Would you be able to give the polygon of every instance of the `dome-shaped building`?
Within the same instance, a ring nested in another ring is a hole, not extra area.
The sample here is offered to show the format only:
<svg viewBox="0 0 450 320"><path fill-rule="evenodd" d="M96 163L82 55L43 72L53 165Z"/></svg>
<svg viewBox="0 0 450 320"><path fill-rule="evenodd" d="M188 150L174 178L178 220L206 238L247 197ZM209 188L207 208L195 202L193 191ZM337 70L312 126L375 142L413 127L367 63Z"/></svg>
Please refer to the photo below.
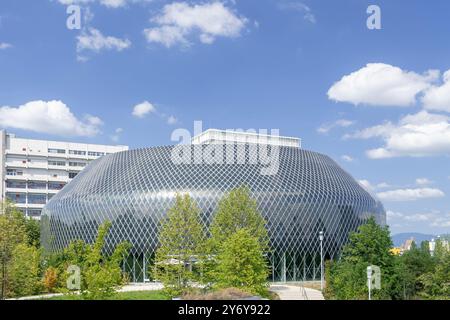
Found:
<svg viewBox="0 0 450 320"><path fill-rule="evenodd" d="M278 147L277 170L275 174L262 174L263 164L250 161L256 149L247 144L233 149L243 156L244 162L235 161L220 163L202 162L195 158L196 150L201 154L209 145L193 145L185 146L195 160L188 163L179 163L173 159L174 146L148 148L121 152L107 155L92 162L46 205L42 214L42 242L47 250L60 250L76 238L91 242L95 239L98 226L107 219L113 223L107 239L107 250L111 250L116 244L126 240L132 244L131 254L124 267L131 275L132 281L142 281L148 277L142 270L149 270L158 242L158 229L160 221L174 202L176 193L189 193L195 200L201 210L203 222L207 226L211 221L218 202L227 191L243 185L248 186L257 202L260 211L266 220L272 251L268 259L272 267L271 281L294 281L304 279L320 279L320 253L319 232L324 231L323 252L326 259L337 258L350 233L372 215L380 225L385 225L385 212L380 202L375 199L335 162L327 156L293 147Z"/></svg>

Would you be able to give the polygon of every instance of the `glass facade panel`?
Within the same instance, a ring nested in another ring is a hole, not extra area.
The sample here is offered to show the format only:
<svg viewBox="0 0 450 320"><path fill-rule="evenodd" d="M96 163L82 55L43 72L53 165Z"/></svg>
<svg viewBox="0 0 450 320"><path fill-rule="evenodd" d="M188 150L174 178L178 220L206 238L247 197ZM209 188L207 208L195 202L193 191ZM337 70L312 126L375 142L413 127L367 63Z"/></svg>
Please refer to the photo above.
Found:
<svg viewBox="0 0 450 320"><path fill-rule="evenodd" d="M21 181L7 180L6 183L6 187L9 188L16 188L25 189L26 187L26 183L25 181Z"/></svg>
<svg viewBox="0 0 450 320"><path fill-rule="evenodd" d="M28 188L31 189L44 189L44 191L47 187L47 186L46 182L30 181L28 183Z"/></svg>
<svg viewBox="0 0 450 320"><path fill-rule="evenodd" d="M61 149L49 148L48 151L48 153L64 154L66 153L66 150L65 149Z"/></svg>
<svg viewBox="0 0 450 320"><path fill-rule="evenodd" d="M45 204L47 199L45 194L28 194L28 203L31 204Z"/></svg>
<svg viewBox="0 0 450 320"><path fill-rule="evenodd" d="M75 172L69 172L69 178L71 179L75 178L75 176L79 173Z"/></svg>
<svg viewBox="0 0 450 320"><path fill-rule="evenodd" d="M69 166L72 167L82 167L86 166L86 163L82 162L71 162L73 161L69 162Z"/></svg>
<svg viewBox="0 0 450 320"><path fill-rule="evenodd" d="M48 189L51 190L61 190L63 188L65 184L63 183L53 182L49 182L48 185Z"/></svg>
<svg viewBox="0 0 450 320"><path fill-rule="evenodd" d="M6 193L6 197L12 201L12 202L20 204L25 204L26 202L26 194L24 193Z"/></svg>
<svg viewBox="0 0 450 320"><path fill-rule="evenodd" d="M27 215L31 217L39 217L41 214L41 209L28 209L27 211Z"/></svg>
<svg viewBox="0 0 450 320"><path fill-rule="evenodd" d="M66 164L66 162L64 161L59 161L49 160L48 163L48 165L53 166L65 166Z"/></svg>
<svg viewBox="0 0 450 320"><path fill-rule="evenodd" d="M86 155L86 151L76 150L69 150L69 154L76 155Z"/></svg>

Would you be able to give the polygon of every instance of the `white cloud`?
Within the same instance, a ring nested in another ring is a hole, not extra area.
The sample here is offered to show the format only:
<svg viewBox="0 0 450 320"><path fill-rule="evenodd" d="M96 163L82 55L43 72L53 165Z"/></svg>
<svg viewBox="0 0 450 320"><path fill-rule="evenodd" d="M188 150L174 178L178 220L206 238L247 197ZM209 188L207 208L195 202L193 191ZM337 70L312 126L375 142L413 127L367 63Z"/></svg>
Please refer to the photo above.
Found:
<svg viewBox="0 0 450 320"><path fill-rule="evenodd" d="M426 178L417 178L416 180L416 184L420 186L429 185L433 183L434 182Z"/></svg>
<svg viewBox="0 0 450 320"><path fill-rule="evenodd" d="M291 10L299 12L303 14L303 19L311 23L316 23L316 18L314 14L312 12L311 8L302 2L298 1L282 1L278 3L278 8L284 10Z"/></svg>
<svg viewBox="0 0 450 320"><path fill-rule="evenodd" d="M199 39L203 44L210 44L214 42L217 37L227 37L231 38L238 37L248 21L245 17L239 16L229 8L225 7L223 3L217 2L191 5L185 2L176 2L164 6L160 15L155 16L150 20L157 25L152 28L145 29L144 32L147 41L160 43L167 47L171 47L178 44L185 46L189 45L189 37L194 33L198 33Z"/></svg>
<svg viewBox="0 0 450 320"><path fill-rule="evenodd" d="M112 141L117 143L119 141L121 133L123 133L123 129L121 128L116 128L113 135L112 134L111 139Z"/></svg>
<svg viewBox="0 0 450 320"><path fill-rule="evenodd" d="M423 213L405 214L400 212L390 211L389 209L386 213L387 219L389 224L401 222L400 225L403 226L407 223L413 222L420 223L425 223L431 227L445 228L450 227L450 214L442 214L438 211L435 211Z"/></svg>
<svg viewBox="0 0 450 320"><path fill-rule="evenodd" d="M356 105L390 106L407 107L415 104L417 95L424 90L430 87L432 83L438 79L439 75L439 71L435 70L430 70L422 75L413 72L405 71L397 67L388 64L380 63L369 63L364 67L357 71L345 76L331 87L328 92L329 99L339 102L347 102Z"/></svg>
<svg viewBox="0 0 450 320"><path fill-rule="evenodd" d="M178 123L178 119L172 115L167 118L167 122L169 125L173 125Z"/></svg>
<svg viewBox="0 0 450 320"><path fill-rule="evenodd" d="M343 161L349 162L353 162L354 160L351 156L347 155L342 155L341 158Z"/></svg>
<svg viewBox="0 0 450 320"><path fill-rule="evenodd" d="M376 185L377 190L378 189L384 189L392 187L387 183L386 182L382 182Z"/></svg>
<svg viewBox="0 0 450 320"><path fill-rule="evenodd" d="M61 4L65 5L76 4L87 4L96 2L106 7L111 8L119 8L124 7L129 4L132 3L145 2L149 2L152 0L58 0Z"/></svg>
<svg viewBox="0 0 450 320"><path fill-rule="evenodd" d="M373 191L374 189L372 185L369 181L370 180L366 180L364 179L362 180L358 180L358 182L362 187L368 191Z"/></svg>
<svg viewBox="0 0 450 320"><path fill-rule="evenodd" d="M130 47L132 43L127 39L122 39L110 36L105 36L98 30L94 28L88 28L88 30L81 33L77 38L77 51L80 52L84 50L88 50L96 52L103 50L112 50L121 51Z"/></svg>
<svg viewBox="0 0 450 320"><path fill-rule="evenodd" d="M330 123L322 124L317 130L318 133L325 134L337 127L348 128L346 127L352 126L355 122L350 120L344 119L340 119L332 123Z"/></svg>
<svg viewBox="0 0 450 320"><path fill-rule="evenodd" d="M445 196L444 192L438 189L432 188L418 188L416 189L401 189L393 190L382 192L376 193L380 200L397 202L404 201L413 201L421 199L438 198Z"/></svg>
<svg viewBox="0 0 450 320"><path fill-rule="evenodd" d="M100 132L99 128L103 123L100 118L89 115L85 116L84 120L77 119L68 106L61 101L39 101L31 101L23 105L16 107L4 106L0 108L0 126L8 128L12 128L32 131L42 133L66 136L94 136Z"/></svg>
<svg viewBox="0 0 450 320"><path fill-rule="evenodd" d="M389 188L392 186L385 182L382 182L375 185L373 184L369 181L365 179L360 179L362 180L358 180L358 183L365 189L370 192L374 192L376 190Z"/></svg>
<svg viewBox="0 0 450 320"><path fill-rule="evenodd" d="M149 113L157 112L156 111L156 107L155 109L154 105L147 101L142 102L134 106L132 113L132 115L139 118L143 118Z"/></svg>
<svg viewBox="0 0 450 320"><path fill-rule="evenodd" d="M352 134L345 135L344 138L368 139L377 137L384 140L384 146L374 149L368 150L366 153L369 158L376 159L406 156L420 157L438 155L450 155L450 117L445 115L437 114L433 114L426 111L422 111L418 113L405 116L396 124L389 122L362 130Z"/></svg>
<svg viewBox="0 0 450 320"><path fill-rule="evenodd" d="M444 73L443 78L443 84L440 86L433 86L427 90L426 90L422 100L423 105L425 109L450 112L450 69Z"/></svg>
<svg viewBox="0 0 450 320"><path fill-rule="evenodd" d="M12 45L8 43L2 42L0 42L0 50L4 50L7 49L12 48Z"/></svg>

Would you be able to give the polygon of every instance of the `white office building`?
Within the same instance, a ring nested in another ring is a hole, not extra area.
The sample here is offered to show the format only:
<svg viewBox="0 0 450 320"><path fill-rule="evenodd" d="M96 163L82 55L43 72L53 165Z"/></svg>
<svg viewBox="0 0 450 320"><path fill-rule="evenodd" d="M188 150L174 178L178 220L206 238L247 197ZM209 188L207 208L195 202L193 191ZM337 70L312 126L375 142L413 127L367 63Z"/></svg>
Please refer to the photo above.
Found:
<svg viewBox="0 0 450 320"><path fill-rule="evenodd" d="M89 162L106 154L127 150L129 146L117 146L77 143L56 141L40 140L18 138L14 134L8 133L4 130L0 130L0 197L3 202L8 197L26 215L33 218L39 218L43 207L50 199L54 195L75 177Z"/></svg>
<svg viewBox="0 0 450 320"><path fill-rule="evenodd" d="M233 144L263 144L277 146L282 146L300 148L301 146L301 139L296 137L291 137L268 134L244 131L223 130L215 129L209 129L195 136L191 140L191 144L224 144L228 143Z"/></svg>

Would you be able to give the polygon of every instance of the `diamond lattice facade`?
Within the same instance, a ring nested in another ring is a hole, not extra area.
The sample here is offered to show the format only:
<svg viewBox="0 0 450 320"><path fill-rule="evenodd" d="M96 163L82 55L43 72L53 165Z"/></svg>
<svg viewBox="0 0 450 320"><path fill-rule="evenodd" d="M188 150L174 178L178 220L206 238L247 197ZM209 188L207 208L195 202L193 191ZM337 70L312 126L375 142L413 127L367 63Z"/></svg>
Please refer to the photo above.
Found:
<svg viewBox="0 0 450 320"><path fill-rule="evenodd" d="M190 163L178 163L172 159L174 147L168 146L126 151L108 155L94 161L48 203L43 210L42 220L43 224L42 237L43 245L49 250L60 250L76 238L91 242L95 239L98 226L106 219L114 223L107 238L106 250L110 250L121 241L128 241L133 245L131 254L124 266L134 282L148 279L148 273L142 271L150 268L158 242L158 228L161 220L174 202L176 193L189 193L196 201L201 210L203 222L207 226L211 222L218 202L227 191L242 185L248 186L268 224L272 252L268 258L272 268L271 281L292 281L320 278L320 246L318 236L319 231L324 231L323 250L325 259L336 259L343 245L348 241L348 235L371 216L375 216L378 223L384 226L386 217L382 204L376 200L330 158L318 153L291 147L278 147L278 165L276 173L267 175L261 174L264 165L250 161L258 151L250 145L233 146L237 157L246 161L233 163L217 161L213 163L202 161L206 145L186 145L194 160Z"/></svg>

